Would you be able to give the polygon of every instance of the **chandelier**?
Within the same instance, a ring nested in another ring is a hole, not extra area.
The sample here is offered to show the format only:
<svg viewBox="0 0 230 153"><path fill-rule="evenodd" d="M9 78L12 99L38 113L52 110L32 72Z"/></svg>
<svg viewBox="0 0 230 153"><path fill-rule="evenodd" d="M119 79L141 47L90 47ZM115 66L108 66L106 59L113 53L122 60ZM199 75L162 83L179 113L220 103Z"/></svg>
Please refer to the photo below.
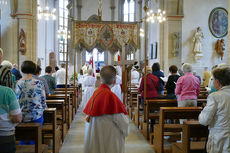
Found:
<svg viewBox="0 0 230 153"><path fill-rule="evenodd" d="M55 8L51 9L47 6L47 7L44 8L46 9L42 9L39 5L38 8L38 19L42 19L43 16L45 19L45 20L49 20L51 17L52 20L56 20L56 9Z"/></svg>
<svg viewBox="0 0 230 153"><path fill-rule="evenodd" d="M157 13L154 13L153 10L149 10L147 13L146 21L149 22L154 23L156 21L160 23L163 23L161 22L166 21L166 11L162 11L161 9L158 9Z"/></svg>
<svg viewBox="0 0 230 153"><path fill-rule="evenodd" d="M70 31L67 32L66 30L58 30L58 31L57 35L58 39L64 40L63 39L67 40L65 39L70 39L71 38L70 33Z"/></svg>

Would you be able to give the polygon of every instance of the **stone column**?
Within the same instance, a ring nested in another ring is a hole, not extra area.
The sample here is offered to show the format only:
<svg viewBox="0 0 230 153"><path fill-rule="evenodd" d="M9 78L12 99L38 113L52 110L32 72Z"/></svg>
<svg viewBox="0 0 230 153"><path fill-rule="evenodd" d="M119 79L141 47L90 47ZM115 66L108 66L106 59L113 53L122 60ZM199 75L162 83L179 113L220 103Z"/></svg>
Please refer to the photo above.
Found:
<svg viewBox="0 0 230 153"><path fill-rule="evenodd" d="M114 0L111 0L111 8L110 6L111 10L111 21L114 21L115 17L115 7L116 9Z"/></svg>
<svg viewBox="0 0 230 153"><path fill-rule="evenodd" d="M21 63L25 60L31 60L35 62L37 62L37 49L36 51L37 43L37 15L36 17L37 11L37 0L19 0L21 1L17 3L17 11L15 14L15 18L17 19L18 23L18 28L17 26L18 32L18 38L21 30L22 28L25 32L25 40L26 52L23 56L21 52L20 51L18 59L21 66Z"/></svg>
<svg viewBox="0 0 230 153"><path fill-rule="evenodd" d="M227 52L227 63L230 64L230 52L229 54L230 48L230 24L228 24L228 44L226 52ZM230 10L230 0L228 0L228 13ZM228 21L230 21L230 15L228 15Z"/></svg>
<svg viewBox="0 0 230 153"><path fill-rule="evenodd" d="M77 20L81 20L81 15L82 17L81 13L82 5L82 0L78 0L77 3Z"/></svg>

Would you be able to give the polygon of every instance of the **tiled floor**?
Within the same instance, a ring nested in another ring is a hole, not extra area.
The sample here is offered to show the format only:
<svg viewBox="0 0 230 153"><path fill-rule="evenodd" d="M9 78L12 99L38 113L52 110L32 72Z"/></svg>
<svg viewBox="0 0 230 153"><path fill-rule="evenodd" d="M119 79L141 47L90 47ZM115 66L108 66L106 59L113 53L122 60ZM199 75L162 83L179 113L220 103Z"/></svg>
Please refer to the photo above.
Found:
<svg viewBox="0 0 230 153"><path fill-rule="evenodd" d="M65 141L60 151L60 153L83 153L84 140L85 124L85 118L82 114L78 113L77 113L69 131L67 137L66 135ZM149 144L133 123L134 122L130 121L130 133L128 137L126 138L125 151L126 149L125 153L155 153L151 146Z"/></svg>

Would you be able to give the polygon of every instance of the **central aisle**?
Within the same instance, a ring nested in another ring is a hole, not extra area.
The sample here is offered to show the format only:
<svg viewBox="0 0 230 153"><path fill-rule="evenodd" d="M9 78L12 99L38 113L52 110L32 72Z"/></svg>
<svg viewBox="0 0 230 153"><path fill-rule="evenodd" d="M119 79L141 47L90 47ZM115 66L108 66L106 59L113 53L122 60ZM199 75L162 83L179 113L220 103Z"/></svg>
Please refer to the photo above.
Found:
<svg viewBox="0 0 230 153"><path fill-rule="evenodd" d="M85 126L85 118L82 114L78 112L75 117L67 136L66 135L65 141L60 151L60 153L83 153L84 140ZM126 150L125 153L155 153L151 146L149 144L133 123L134 122L130 121L130 127L129 125L130 130L130 134L129 135L126 139L125 150Z"/></svg>

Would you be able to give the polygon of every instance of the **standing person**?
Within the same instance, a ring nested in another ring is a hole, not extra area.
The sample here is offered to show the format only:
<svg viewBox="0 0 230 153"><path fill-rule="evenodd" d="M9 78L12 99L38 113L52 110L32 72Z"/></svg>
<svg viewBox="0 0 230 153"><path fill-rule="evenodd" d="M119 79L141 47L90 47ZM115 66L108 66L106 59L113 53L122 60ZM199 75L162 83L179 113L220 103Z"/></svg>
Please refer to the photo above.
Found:
<svg viewBox="0 0 230 153"><path fill-rule="evenodd" d="M209 70L208 71L208 67L205 67L204 70L205 70L203 74L203 86L206 87L208 86L211 76L211 74Z"/></svg>
<svg viewBox="0 0 230 153"><path fill-rule="evenodd" d="M116 70L114 67L109 65L110 66L105 66L101 69L100 74L102 83L100 87L95 91L93 95L90 99L84 111L85 114L88 115L87 119L89 125L86 129L86 138L84 144L84 153L125 153L125 137L128 136L128 129L129 121L127 117L126 118L127 113L119 98L111 91L111 87L115 84L116 76Z"/></svg>
<svg viewBox="0 0 230 153"><path fill-rule="evenodd" d="M54 90L56 89L56 83L55 79L52 75L52 67L51 66L47 66L45 69L46 74L43 76L41 77L45 79L47 83L49 88L50 94L54 94Z"/></svg>
<svg viewBox="0 0 230 153"><path fill-rule="evenodd" d="M83 74L87 74L88 68L88 63L85 63L83 67L82 66Z"/></svg>
<svg viewBox="0 0 230 153"><path fill-rule="evenodd" d="M140 79L139 73L140 72L138 72L136 67L133 67L131 71L131 84L138 84L139 82L139 77Z"/></svg>
<svg viewBox="0 0 230 153"><path fill-rule="evenodd" d="M81 104L80 107L80 111L82 111L82 113L89 100L93 94L95 89L95 84L96 80L93 76L93 70L91 69L88 70L88 75L84 78L83 85L83 89L84 91Z"/></svg>
<svg viewBox="0 0 230 153"><path fill-rule="evenodd" d="M22 77L22 76L19 70L18 71L18 67L17 64L13 64L13 68L11 69L11 73L16 77L16 81L20 80Z"/></svg>
<svg viewBox="0 0 230 153"><path fill-rule="evenodd" d="M169 67L169 71L171 74L168 78L168 80L165 87L166 87L167 93L167 94L166 98L169 99L176 99L175 91L176 85L176 83L179 78L180 77L177 73L178 68L174 65L172 65Z"/></svg>
<svg viewBox="0 0 230 153"><path fill-rule="evenodd" d="M161 71L160 70L160 64L158 63L154 63L152 66L152 74L158 77L159 81L159 83L158 94L163 95L164 93L164 81L160 78L163 77L164 77L164 73Z"/></svg>
<svg viewBox="0 0 230 153"><path fill-rule="evenodd" d="M202 125L209 126L209 132L208 141L206 146L207 150L208 153L229 153L230 151L230 118L229 119L230 113L230 80L230 68L228 67L221 67L213 70L212 72L214 80L213 81L214 87L217 91L209 95L207 99L207 104L202 111L199 116L199 121Z"/></svg>
<svg viewBox="0 0 230 153"><path fill-rule="evenodd" d="M12 68L12 63L9 61L6 60L2 61L1 65L9 69L10 71ZM11 73L12 83L13 83L12 86L13 91L15 89L16 81L16 76L15 75Z"/></svg>
<svg viewBox="0 0 230 153"><path fill-rule="evenodd" d="M155 75L151 74L152 70L151 67L147 66L146 67L146 73L147 71L146 78L146 98L156 98L158 97L159 81L159 80ZM141 92L141 104L143 108L144 106L144 77L142 77L141 83L139 88L138 91L139 92Z"/></svg>
<svg viewBox="0 0 230 153"><path fill-rule="evenodd" d="M82 84L84 79L83 71L84 70L80 69L80 72L78 76L78 84Z"/></svg>
<svg viewBox="0 0 230 153"><path fill-rule="evenodd" d="M39 123L43 124L43 113L46 107L46 96L43 82L32 77L33 74L36 68L36 64L31 61L24 61L21 66L21 72L25 74L24 77L17 82L15 91L17 98L19 101L22 112L23 118L23 122L39 122Z"/></svg>
<svg viewBox="0 0 230 153"><path fill-rule="evenodd" d="M116 81L115 85L111 88L111 90L117 97L118 95L118 97L121 101L122 102L123 102L122 91L121 87L122 81L120 76L118 75L116 75Z"/></svg>
<svg viewBox="0 0 230 153"><path fill-rule="evenodd" d="M12 88L13 88L12 75L10 70L6 67L2 65L0 65L0 84L7 87ZM0 47L0 62L2 62L3 55L3 51Z"/></svg>
<svg viewBox="0 0 230 153"><path fill-rule="evenodd" d="M20 107L15 94L11 88L5 87L0 84L0 153L15 153L16 151L15 131L15 127L17 124L15 123L20 123L22 119L22 116Z"/></svg>
<svg viewBox="0 0 230 153"><path fill-rule="evenodd" d="M66 75L65 64L63 64L65 63L61 64L61 68L56 72L56 76L57 88L65 88L65 83ZM67 88L69 88L68 79L67 80Z"/></svg>
<svg viewBox="0 0 230 153"><path fill-rule="evenodd" d="M176 84L175 94L177 95L178 107L196 107L197 105L197 98L200 92L200 83L199 79L192 74L192 65L188 63L184 63L182 67L183 73L184 71L184 76L181 76L178 80Z"/></svg>
<svg viewBox="0 0 230 153"><path fill-rule="evenodd" d="M40 66L38 65L36 65L36 68L33 75L31 76L34 78L43 82L45 88L45 92L47 96L50 94L49 87L47 83L46 79L45 79L41 77L39 77L41 73L41 69L42 70Z"/></svg>
<svg viewBox="0 0 230 153"><path fill-rule="evenodd" d="M193 71L193 75L199 79L201 85L201 77L198 75L197 75L196 71Z"/></svg>

